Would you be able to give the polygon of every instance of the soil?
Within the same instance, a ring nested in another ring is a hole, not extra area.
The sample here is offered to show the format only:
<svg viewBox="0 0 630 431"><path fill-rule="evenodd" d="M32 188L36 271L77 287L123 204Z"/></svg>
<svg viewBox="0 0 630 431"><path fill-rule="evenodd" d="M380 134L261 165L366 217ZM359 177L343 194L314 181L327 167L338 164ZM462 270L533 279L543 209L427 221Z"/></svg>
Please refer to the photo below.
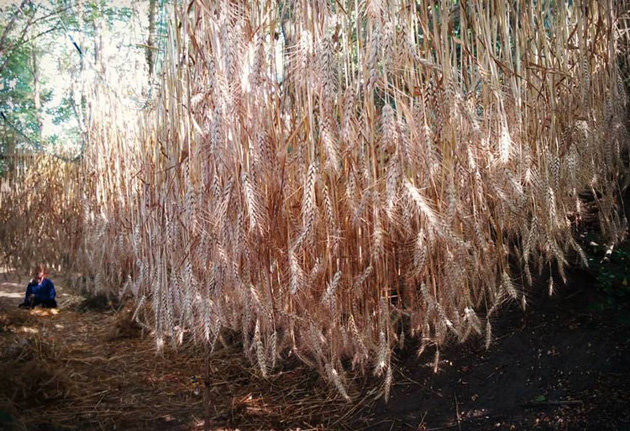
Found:
<svg viewBox="0 0 630 431"><path fill-rule="evenodd" d="M413 345L397 354L397 371L391 397L387 404L375 396L380 383L356 377L352 403L346 403L311 370L289 363L265 380L251 366L238 347L224 347L210 360L208 386L210 430L266 430L270 429L371 430L630 430L630 330L627 307L608 308L599 306L602 302L593 277L586 272L575 272L567 288L561 289L551 298L542 292L530 296L527 310L511 304L493 322L494 338L490 349L486 350L481 339L442 350L438 373L433 373L433 352L427 351L418 359ZM13 274L0 274L0 430L203 430L204 406L203 353L191 346L176 353L168 349L156 355L154 342L140 328L124 329L131 310L123 308L116 314L114 306L91 309L58 282L60 310L17 310L27 278Z"/></svg>
<svg viewBox="0 0 630 431"><path fill-rule="evenodd" d="M596 281L588 272L576 271L568 285L550 299L543 291L531 299L525 312L514 304L493 322L495 339L487 351L480 340L461 346L454 346L441 354L440 371L433 374L433 362L424 363L410 354L402 359L399 382L388 405L379 404L364 416L364 420L371 430L630 430L630 331L627 308L601 309L602 298L595 287Z"/></svg>

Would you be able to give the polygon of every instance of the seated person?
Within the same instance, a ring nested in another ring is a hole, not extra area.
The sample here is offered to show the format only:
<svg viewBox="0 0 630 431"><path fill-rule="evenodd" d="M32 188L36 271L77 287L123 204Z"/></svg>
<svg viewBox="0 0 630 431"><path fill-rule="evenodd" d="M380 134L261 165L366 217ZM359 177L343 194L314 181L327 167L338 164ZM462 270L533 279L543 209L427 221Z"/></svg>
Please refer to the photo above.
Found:
<svg viewBox="0 0 630 431"><path fill-rule="evenodd" d="M57 304L55 298L56 294L54 285L50 279L46 278L46 271L44 265L40 265L33 270L33 278L29 283L27 287L24 302L18 305L21 308L33 308L38 305L40 305L44 308L56 308Z"/></svg>

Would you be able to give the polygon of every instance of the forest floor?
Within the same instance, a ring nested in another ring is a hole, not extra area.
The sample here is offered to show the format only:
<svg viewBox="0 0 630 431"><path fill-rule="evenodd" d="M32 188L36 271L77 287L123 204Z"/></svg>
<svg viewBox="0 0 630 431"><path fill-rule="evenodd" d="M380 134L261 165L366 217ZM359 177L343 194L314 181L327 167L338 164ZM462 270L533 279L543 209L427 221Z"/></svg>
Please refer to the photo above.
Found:
<svg viewBox="0 0 630 431"><path fill-rule="evenodd" d="M433 356L430 351L417 359L413 347L398 353L397 368L391 400L386 404L378 398L380 381L357 377L354 382L353 403L346 403L312 371L293 362L264 380L236 346L223 348L209 361L209 412L204 411L203 352L192 347L156 354L154 341L138 328L129 328L130 309L115 310L111 302L81 299L65 287L61 275L51 277L58 287L59 310L18 310L28 277L14 273L0 273L0 430L202 430L205 415L210 416L212 430L439 430L630 430L630 325L627 301L620 306L608 306L592 275L578 271L567 286L551 297L532 293L527 310L509 305L494 322L494 339L489 351L477 340L442 351L439 372L433 373Z"/></svg>

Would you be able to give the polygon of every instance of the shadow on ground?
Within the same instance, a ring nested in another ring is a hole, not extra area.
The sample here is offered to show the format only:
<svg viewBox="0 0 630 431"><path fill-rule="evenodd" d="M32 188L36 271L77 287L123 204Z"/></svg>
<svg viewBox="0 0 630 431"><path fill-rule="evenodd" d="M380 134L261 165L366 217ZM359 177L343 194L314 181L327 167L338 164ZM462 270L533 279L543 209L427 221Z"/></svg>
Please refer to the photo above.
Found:
<svg viewBox="0 0 630 431"><path fill-rule="evenodd" d="M530 299L530 306L524 311L515 305L509 307L494 323L496 338L487 352L480 341L454 347L443 353L439 373L433 374L432 363L426 364L409 354L402 358L399 381L388 404L378 403L359 420L364 422L365 429L378 430L630 430L630 328L627 324L626 311L601 309L594 278L586 272L575 272L570 283L551 299L542 294Z"/></svg>

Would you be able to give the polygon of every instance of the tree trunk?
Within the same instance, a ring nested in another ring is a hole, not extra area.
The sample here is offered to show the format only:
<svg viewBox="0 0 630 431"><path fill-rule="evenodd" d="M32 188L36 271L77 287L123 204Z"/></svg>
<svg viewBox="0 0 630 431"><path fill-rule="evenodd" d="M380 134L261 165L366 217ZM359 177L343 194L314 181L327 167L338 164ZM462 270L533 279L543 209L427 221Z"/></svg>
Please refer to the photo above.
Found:
<svg viewBox="0 0 630 431"><path fill-rule="evenodd" d="M74 81L73 84L73 88L74 102L73 107L77 115L80 130L85 137L86 130L85 125L84 106L86 101L85 94L85 62L83 50L85 40L84 33L83 0L77 0L77 9L78 27L79 31L78 36L78 42L80 54L78 92L76 91Z"/></svg>
<svg viewBox="0 0 630 431"><path fill-rule="evenodd" d="M154 61L155 33L156 29L155 26L156 4L156 0L149 0L149 32L147 41L146 54L147 63L148 67L149 79L149 85L151 85L151 78L153 74L154 68Z"/></svg>
<svg viewBox="0 0 630 431"><path fill-rule="evenodd" d="M37 133L41 139L43 125L41 113L41 94L40 71L38 59L38 52L37 48L33 45L31 49L32 57L33 88L33 97L35 112L36 120L38 128Z"/></svg>

